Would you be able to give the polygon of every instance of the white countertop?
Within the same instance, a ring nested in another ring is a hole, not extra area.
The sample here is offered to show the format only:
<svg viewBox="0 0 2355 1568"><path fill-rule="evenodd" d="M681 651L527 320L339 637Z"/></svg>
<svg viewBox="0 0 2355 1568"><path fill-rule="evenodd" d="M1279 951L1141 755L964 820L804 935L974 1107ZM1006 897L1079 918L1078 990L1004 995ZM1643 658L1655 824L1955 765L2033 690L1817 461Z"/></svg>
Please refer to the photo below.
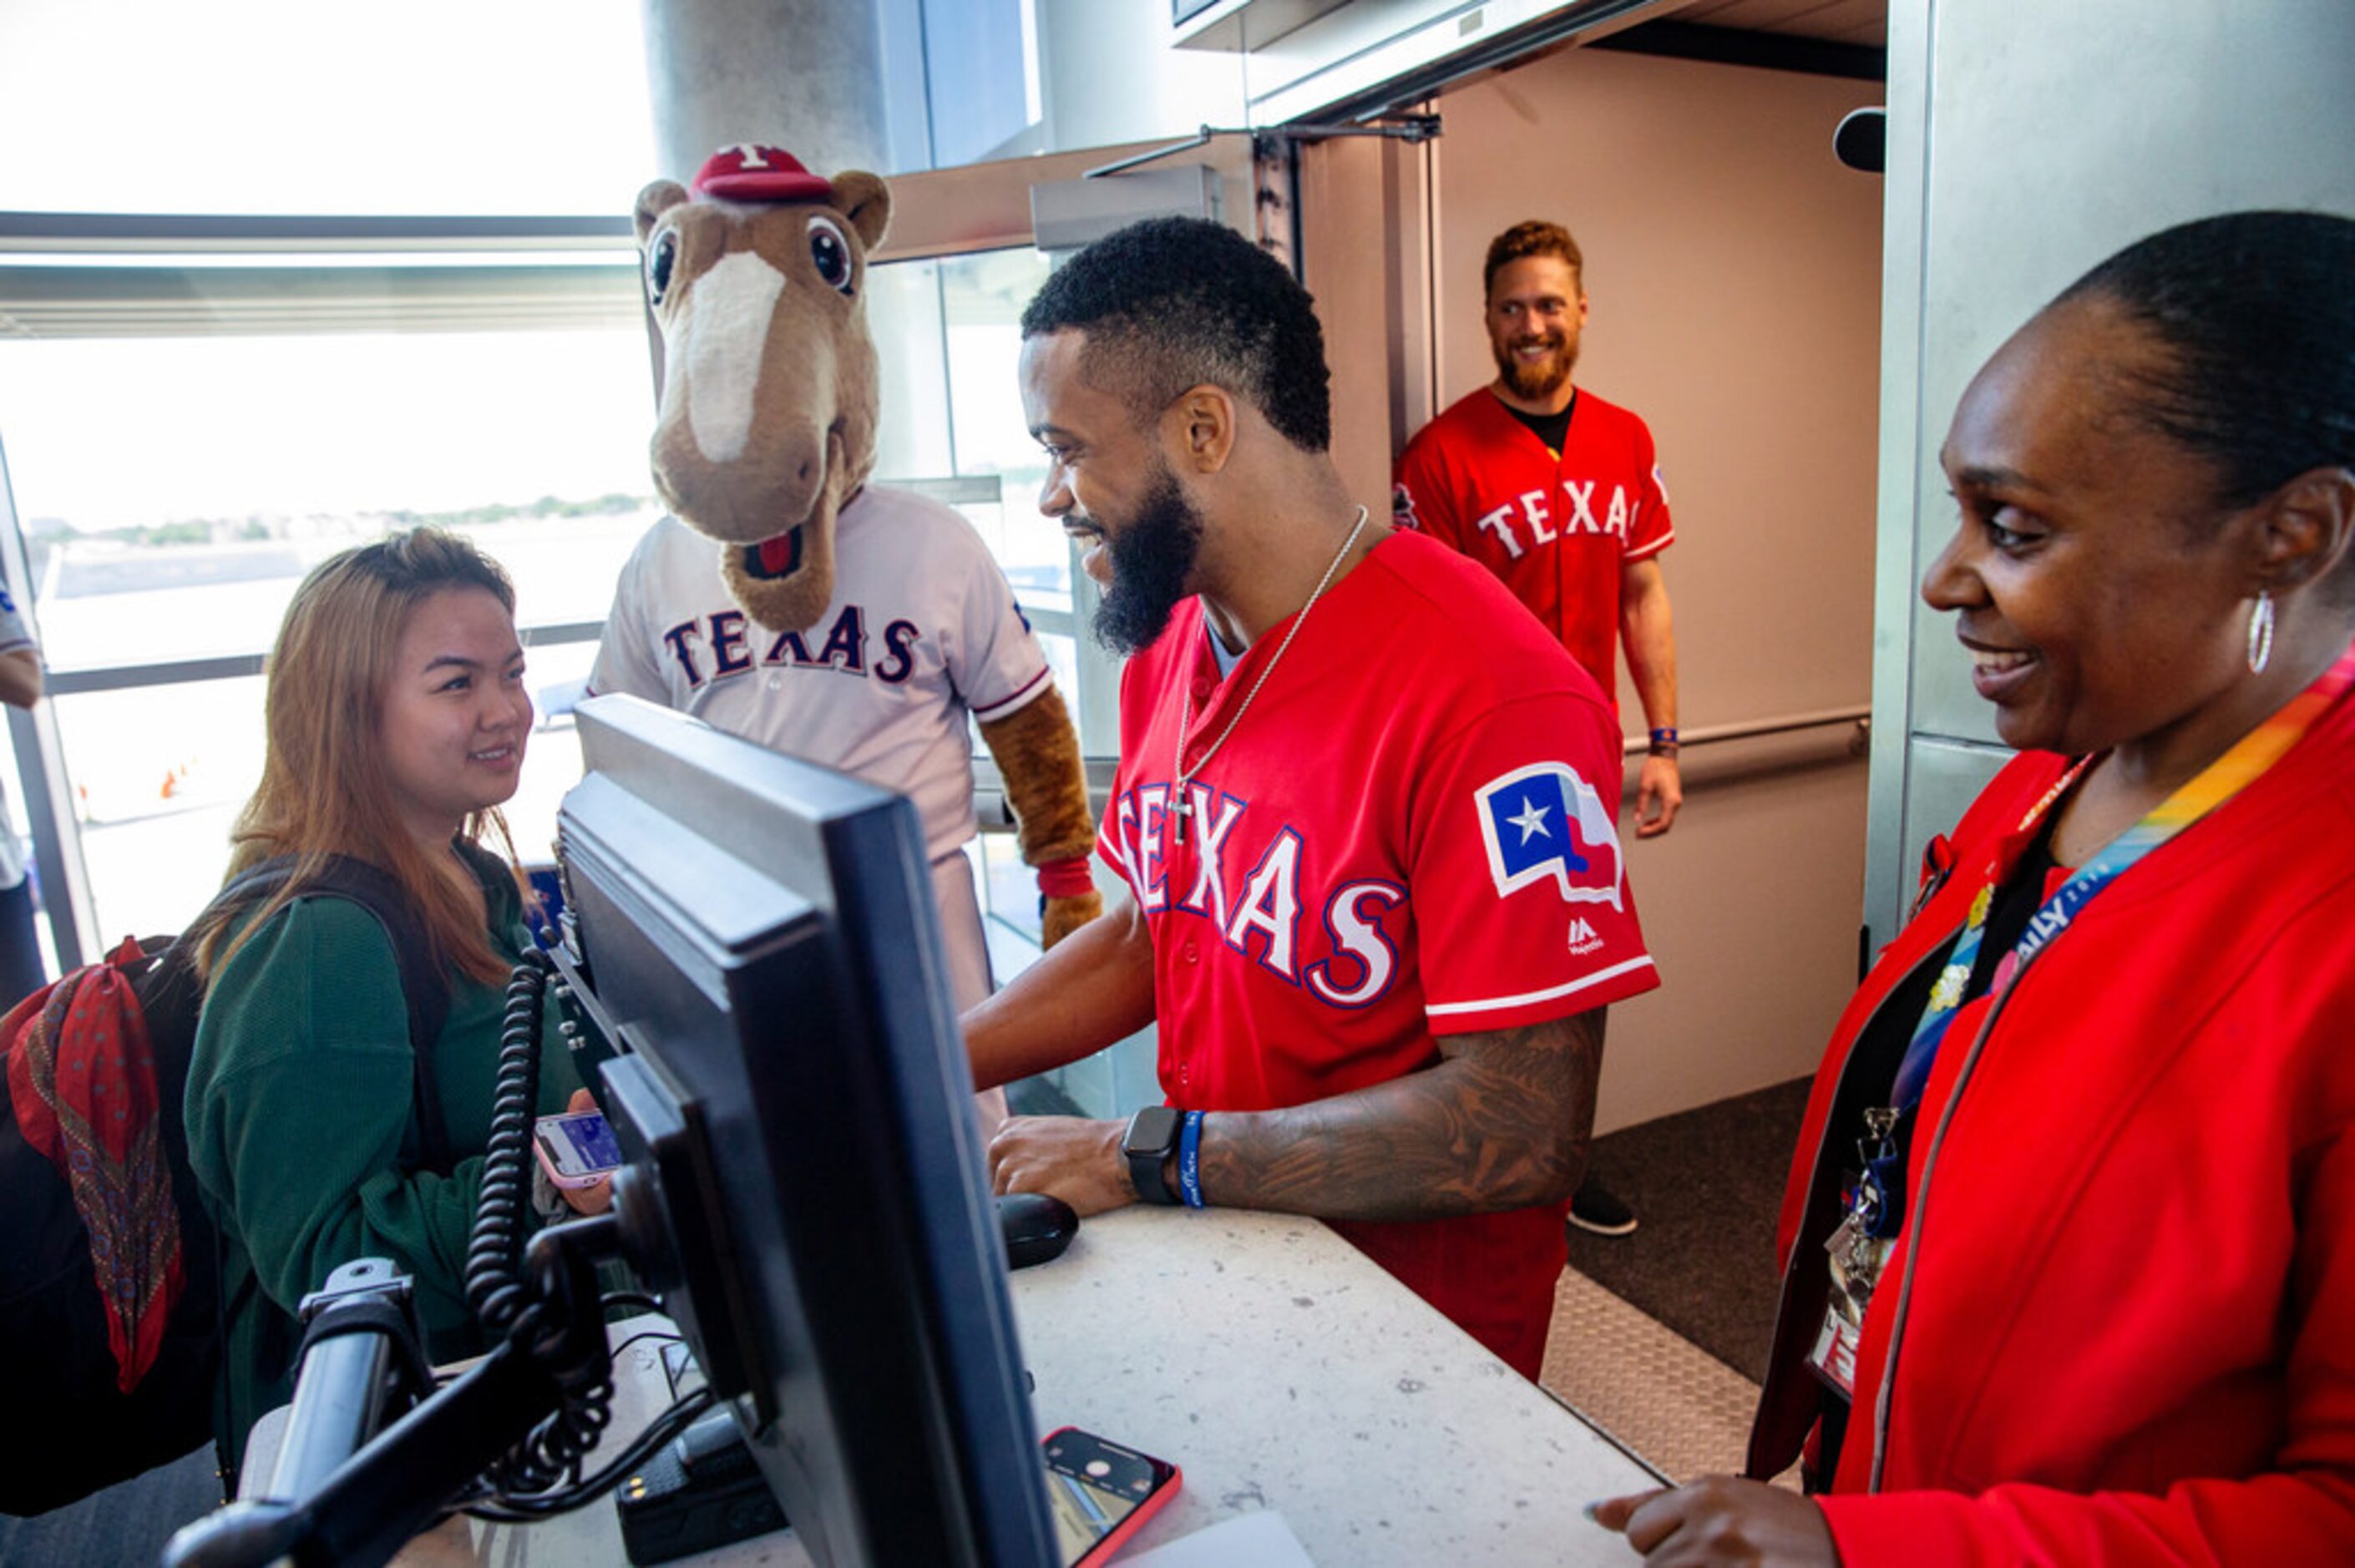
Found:
<svg viewBox="0 0 2355 1568"><path fill-rule="evenodd" d="M1186 1475L1181 1494L1139 1533L1137 1546L1152 1546L1252 1509L1277 1508L1318 1564L1633 1563L1625 1543L1582 1517L1586 1502L1657 1485L1640 1467L1438 1314L1320 1223L1273 1213L1130 1208L1086 1222L1062 1260L1013 1276L1016 1309L1036 1381L1033 1407L1043 1429L1071 1424L1178 1464Z"/></svg>
<svg viewBox="0 0 2355 1568"><path fill-rule="evenodd" d="M1062 1259L1011 1276L1012 1292L1042 1432L1070 1424L1178 1464L1185 1476L1179 1495L1140 1531L1132 1552L1164 1543L1238 1514L1274 1508L1323 1568L1377 1568L1382 1564L1632 1564L1630 1549L1581 1515L1588 1501L1656 1485L1644 1469L1542 1390L1518 1376L1318 1222L1275 1214L1133 1208L1087 1221ZM397 1561L410 1568L623 1563L612 1504L602 1503L521 1531L460 1519L414 1542ZM613 1441L652 1418L666 1393L656 1344L642 1340L617 1357ZM803 1565L809 1559L788 1532L681 1561L686 1565ZM616 1343L645 1324L615 1325ZM259 1427L252 1447L275 1446Z"/></svg>

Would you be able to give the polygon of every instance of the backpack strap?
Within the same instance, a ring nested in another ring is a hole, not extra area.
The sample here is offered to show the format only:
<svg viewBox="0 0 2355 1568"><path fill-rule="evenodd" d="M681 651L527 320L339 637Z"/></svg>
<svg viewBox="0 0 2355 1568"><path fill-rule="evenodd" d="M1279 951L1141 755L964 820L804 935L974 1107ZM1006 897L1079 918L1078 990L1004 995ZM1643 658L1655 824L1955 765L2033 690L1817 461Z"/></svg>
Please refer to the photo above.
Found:
<svg viewBox="0 0 2355 1568"><path fill-rule="evenodd" d="M317 874L299 890L298 896L324 895L342 898L363 906L377 919L392 945L408 1013L423 1159L426 1167L446 1175L458 1162L438 1091L433 1060L450 1001L448 981L435 960L423 925L405 890L392 875L374 864L348 856L329 854L320 865ZM295 866L295 856L275 856L256 864L224 887L214 906L240 909L265 899L285 883Z"/></svg>

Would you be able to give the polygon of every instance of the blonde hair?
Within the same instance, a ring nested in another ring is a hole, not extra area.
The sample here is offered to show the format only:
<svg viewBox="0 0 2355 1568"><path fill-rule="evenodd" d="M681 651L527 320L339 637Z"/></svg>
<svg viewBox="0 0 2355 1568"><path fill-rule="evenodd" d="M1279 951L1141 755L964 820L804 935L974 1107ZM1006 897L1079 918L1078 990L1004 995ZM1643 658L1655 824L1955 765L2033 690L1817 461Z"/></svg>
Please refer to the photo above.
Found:
<svg viewBox="0 0 2355 1568"><path fill-rule="evenodd" d="M1554 257L1565 262L1573 274L1573 280L1582 291L1582 255L1573 238L1562 227L1547 221L1531 219L1518 223L1494 238L1487 250L1484 267L1484 297L1493 296L1495 276L1512 261L1531 257Z"/></svg>
<svg viewBox="0 0 2355 1568"><path fill-rule="evenodd" d="M436 965L489 983L503 980L510 967L491 944L476 911L449 879L443 863L403 828L380 761L379 723L402 636L416 608L438 592L476 588L492 594L512 617L515 593L504 570L467 539L423 526L339 553L312 570L293 594L267 667L265 759L261 780L232 827L229 881L272 856L294 856L294 871L231 941L226 917L197 934L197 962L207 980L281 907L306 891L329 856L343 855L372 863L396 879L417 912ZM468 816L460 835L478 844L486 828L496 829L511 867L515 857L503 818L495 808Z"/></svg>

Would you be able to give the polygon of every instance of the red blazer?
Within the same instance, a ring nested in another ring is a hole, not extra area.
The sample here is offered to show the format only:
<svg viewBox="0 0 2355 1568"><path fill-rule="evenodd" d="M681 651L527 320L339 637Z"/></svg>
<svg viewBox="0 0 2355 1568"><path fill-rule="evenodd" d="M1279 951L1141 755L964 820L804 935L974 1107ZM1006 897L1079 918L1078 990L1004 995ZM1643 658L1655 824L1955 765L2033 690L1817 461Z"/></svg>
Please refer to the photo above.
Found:
<svg viewBox="0 0 2355 1568"><path fill-rule="evenodd" d="M1991 1019L1984 998L1958 1013L1933 1072L1910 1156L1907 1228L1866 1316L1855 1404L1825 1509L1846 1566L2009 1563L2355 1563L2355 697L2347 697L2264 777L2119 877L2030 969ZM1806 1357L1821 1322L1828 1283L1824 1253L1867 1093L1881 1095L1929 982L1988 871L2007 872L2026 844L2019 820L2067 764L2048 753L2016 758L1981 795L1955 833L1955 871L1890 947L1842 1017L1816 1083L1781 1216L1784 1302L1749 1461L1752 1475L1774 1475L1796 1457L1820 1405Z"/></svg>

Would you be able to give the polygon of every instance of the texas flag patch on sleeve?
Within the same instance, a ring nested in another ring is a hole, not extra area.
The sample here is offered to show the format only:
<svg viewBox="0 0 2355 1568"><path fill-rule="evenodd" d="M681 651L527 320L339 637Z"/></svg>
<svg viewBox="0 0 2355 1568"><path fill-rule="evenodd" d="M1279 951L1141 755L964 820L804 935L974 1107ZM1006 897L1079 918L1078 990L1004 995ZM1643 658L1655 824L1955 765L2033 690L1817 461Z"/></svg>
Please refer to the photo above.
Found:
<svg viewBox="0 0 2355 1568"><path fill-rule="evenodd" d="M1490 870L1500 898L1531 885L1552 882L1565 903L1600 903L1624 910L1624 869L1614 819L1598 792L1566 764L1549 762L1521 767L1477 788L1475 797Z"/></svg>

